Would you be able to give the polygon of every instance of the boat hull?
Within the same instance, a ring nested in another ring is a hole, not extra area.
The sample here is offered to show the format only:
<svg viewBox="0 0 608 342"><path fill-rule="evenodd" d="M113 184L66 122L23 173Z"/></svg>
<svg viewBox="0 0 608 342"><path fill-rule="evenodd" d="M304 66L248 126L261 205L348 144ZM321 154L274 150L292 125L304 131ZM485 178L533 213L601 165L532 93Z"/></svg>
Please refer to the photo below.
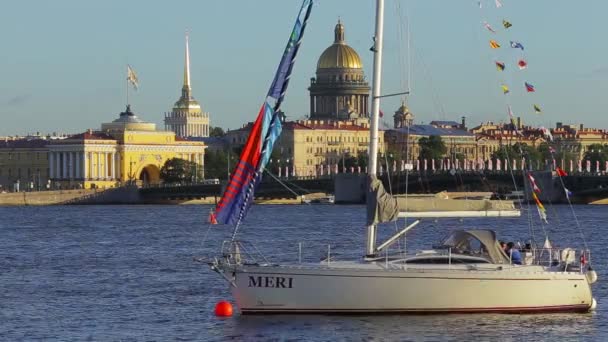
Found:
<svg viewBox="0 0 608 342"><path fill-rule="evenodd" d="M234 284L231 288L241 314L284 313L329 313L352 314L379 313L409 313L414 314L437 313L468 313L489 312L512 313L557 312L586 312L590 310L593 300L590 286L583 274L568 272L548 272L539 267L489 271L455 270L375 269L339 269L328 267L238 266L232 269Z"/></svg>

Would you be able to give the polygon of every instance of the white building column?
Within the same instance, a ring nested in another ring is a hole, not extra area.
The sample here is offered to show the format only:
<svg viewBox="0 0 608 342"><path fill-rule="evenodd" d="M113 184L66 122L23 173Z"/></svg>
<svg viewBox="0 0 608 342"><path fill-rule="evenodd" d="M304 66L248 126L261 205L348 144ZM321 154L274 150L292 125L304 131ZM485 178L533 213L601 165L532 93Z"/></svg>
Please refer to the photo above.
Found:
<svg viewBox="0 0 608 342"><path fill-rule="evenodd" d="M104 166L103 170L104 178L107 179L109 178L109 167L111 166L109 160L108 159L109 154L108 152L104 152L103 155L104 162Z"/></svg>
<svg viewBox="0 0 608 342"><path fill-rule="evenodd" d="M116 179L116 166L115 159L116 161L116 156L114 152L111 153L111 159L110 157L111 163L111 176L110 174L111 179Z"/></svg>
<svg viewBox="0 0 608 342"><path fill-rule="evenodd" d="M51 179L55 178L55 168L54 170L55 162L55 157L54 152L50 152L50 150L48 154L49 162L49 178Z"/></svg>
<svg viewBox="0 0 608 342"><path fill-rule="evenodd" d="M122 165L120 153L116 153L115 155L116 165L116 175L118 180L122 180L122 174L121 167Z"/></svg>
<svg viewBox="0 0 608 342"><path fill-rule="evenodd" d="M62 177L63 179L67 179L68 177L68 153L66 152L62 152L62 159L63 157L62 166L63 166L62 173Z"/></svg>
<svg viewBox="0 0 608 342"><path fill-rule="evenodd" d="M61 174L61 158L60 152L54 152L55 156L55 178L57 179L61 179L62 175Z"/></svg>
<svg viewBox="0 0 608 342"><path fill-rule="evenodd" d="M75 177L73 178L80 179L84 177L82 177L81 164L81 156L82 152L75 152Z"/></svg>
<svg viewBox="0 0 608 342"><path fill-rule="evenodd" d="M95 177L99 179L102 178L101 171L101 152L97 152L97 177Z"/></svg>
<svg viewBox="0 0 608 342"><path fill-rule="evenodd" d="M92 152L85 152L85 161L86 159L85 168L85 179L92 179L93 167L93 157Z"/></svg>
<svg viewBox="0 0 608 342"><path fill-rule="evenodd" d="M67 152L68 156L68 177L69 179L73 179L75 174L74 161L74 152Z"/></svg>

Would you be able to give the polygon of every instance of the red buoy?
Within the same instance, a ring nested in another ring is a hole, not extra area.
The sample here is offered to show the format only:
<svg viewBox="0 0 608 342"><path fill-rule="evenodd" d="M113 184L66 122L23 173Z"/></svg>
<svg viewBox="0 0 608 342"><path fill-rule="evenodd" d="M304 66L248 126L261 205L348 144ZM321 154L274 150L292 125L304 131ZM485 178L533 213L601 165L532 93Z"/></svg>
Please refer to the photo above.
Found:
<svg viewBox="0 0 608 342"><path fill-rule="evenodd" d="M227 301L221 301L216 304L215 311L215 315L221 317L228 317L232 316L233 312L233 309L231 304Z"/></svg>

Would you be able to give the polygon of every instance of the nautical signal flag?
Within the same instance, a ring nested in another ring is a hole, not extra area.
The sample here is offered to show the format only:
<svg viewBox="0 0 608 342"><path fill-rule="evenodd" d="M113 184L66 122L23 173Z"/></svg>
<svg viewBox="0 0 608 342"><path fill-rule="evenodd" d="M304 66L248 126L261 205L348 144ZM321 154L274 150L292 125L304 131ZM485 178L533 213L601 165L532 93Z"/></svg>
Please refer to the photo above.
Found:
<svg viewBox="0 0 608 342"><path fill-rule="evenodd" d="M565 171L559 167L556 167L556 174L561 177L567 176L568 175L566 171Z"/></svg>
<svg viewBox="0 0 608 342"><path fill-rule="evenodd" d="M503 23L504 28L507 29L513 26L512 25L510 22L509 22L503 19L502 23Z"/></svg>
<svg viewBox="0 0 608 342"><path fill-rule="evenodd" d="M493 33L496 33L496 31L492 28L490 24L484 21L484 27L489 31Z"/></svg>
<svg viewBox="0 0 608 342"><path fill-rule="evenodd" d="M494 49L500 48L500 45L494 40L490 40L490 46L493 50Z"/></svg>
<svg viewBox="0 0 608 342"><path fill-rule="evenodd" d="M527 82L525 82L525 85L527 92L535 92L535 87L531 84Z"/></svg>
<svg viewBox="0 0 608 342"><path fill-rule="evenodd" d="M502 83L501 89L502 87L503 94L505 94L509 93L509 89L507 85L503 84Z"/></svg>
<svg viewBox="0 0 608 342"><path fill-rule="evenodd" d="M501 0L495 0L495 4L497 8L501 8L503 5L501 2Z"/></svg>
<svg viewBox="0 0 608 342"><path fill-rule="evenodd" d="M533 107L536 113L539 114L542 112L541 108L537 105L533 105Z"/></svg>
<svg viewBox="0 0 608 342"><path fill-rule="evenodd" d="M500 71L504 71L505 67L505 63L504 62L496 61L495 63L498 70Z"/></svg>
<svg viewBox="0 0 608 342"><path fill-rule="evenodd" d="M514 41L510 41L510 46L513 48L518 48L522 50L523 52L524 48L523 45L521 43Z"/></svg>
<svg viewBox="0 0 608 342"><path fill-rule="evenodd" d="M520 59L517 64L518 64L519 69L522 70L527 68L527 63L524 59Z"/></svg>

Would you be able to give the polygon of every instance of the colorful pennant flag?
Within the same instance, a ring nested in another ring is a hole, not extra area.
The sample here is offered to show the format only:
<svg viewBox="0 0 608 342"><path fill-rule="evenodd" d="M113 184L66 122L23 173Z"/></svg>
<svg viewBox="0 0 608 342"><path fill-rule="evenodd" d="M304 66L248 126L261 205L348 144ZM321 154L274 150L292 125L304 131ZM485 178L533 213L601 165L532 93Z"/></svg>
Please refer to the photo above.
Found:
<svg viewBox="0 0 608 342"><path fill-rule="evenodd" d="M524 59L520 59L517 64L518 64L519 69L522 70L527 68L527 63Z"/></svg>
<svg viewBox="0 0 608 342"><path fill-rule="evenodd" d="M495 49L500 48L500 45L494 40L490 40L490 45L492 49Z"/></svg>
<svg viewBox="0 0 608 342"><path fill-rule="evenodd" d="M522 50L523 52L524 48L523 45L521 43L514 41L510 41L510 44L512 48L518 48Z"/></svg>
<svg viewBox="0 0 608 342"><path fill-rule="evenodd" d="M556 167L556 174L561 177L563 177L568 175L566 171L565 171L559 167Z"/></svg>
<svg viewBox="0 0 608 342"><path fill-rule="evenodd" d="M527 92L535 92L535 87L531 84L527 82L525 82L525 85Z"/></svg>
<svg viewBox="0 0 608 342"><path fill-rule="evenodd" d="M527 175L531 185L533 192L533 195L535 195L534 193L541 193L541 191L539 187L537 185L534 178L531 173L527 173L529 174ZM536 200L537 200L539 204L540 202L536 196L535 199ZM541 206L543 205L541 204L540 204Z"/></svg>
<svg viewBox="0 0 608 342"><path fill-rule="evenodd" d="M509 89L507 85L503 84L502 83L501 89L502 87L503 94L505 94L509 93Z"/></svg>
<svg viewBox="0 0 608 342"><path fill-rule="evenodd" d="M496 33L496 31L492 28L490 24L485 21L484 22L484 27L489 31L493 33Z"/></svg>
<svg viewBox="0 0 608 342"><path fill-rule="evenodd" d="M504 71L505 67L505 63L504 62L496 61L495 63L498 70L500 71Z"/></svg>
<svg viewBox="0 0 608 342"><path fill-rule="evenodd" d="M504 28L507 29L513 26L512 25L510 22L509 22L503 19L502 23L503 23Z"/></svg>
<svg viewBox="0 0 608 342"><path fill-rule="evenodd" d="M564 187L566 197L567 199L571 199L570 198L573 194L569 189L565 188Z"/></svg>
<svg viewBox="0 0 608 342"><path fill-rule="evenodd" d="M533 107L536 113L539 114L543 111L541 109L538 105L534 104L536 105L533 105Z"/></svg>
<svg viewBox="0 0 608 342"><path fill-rule="evenodd" d="M501 1L502 0L495 0L495 4L497 8L501 8L503 5Z"/></svg>

